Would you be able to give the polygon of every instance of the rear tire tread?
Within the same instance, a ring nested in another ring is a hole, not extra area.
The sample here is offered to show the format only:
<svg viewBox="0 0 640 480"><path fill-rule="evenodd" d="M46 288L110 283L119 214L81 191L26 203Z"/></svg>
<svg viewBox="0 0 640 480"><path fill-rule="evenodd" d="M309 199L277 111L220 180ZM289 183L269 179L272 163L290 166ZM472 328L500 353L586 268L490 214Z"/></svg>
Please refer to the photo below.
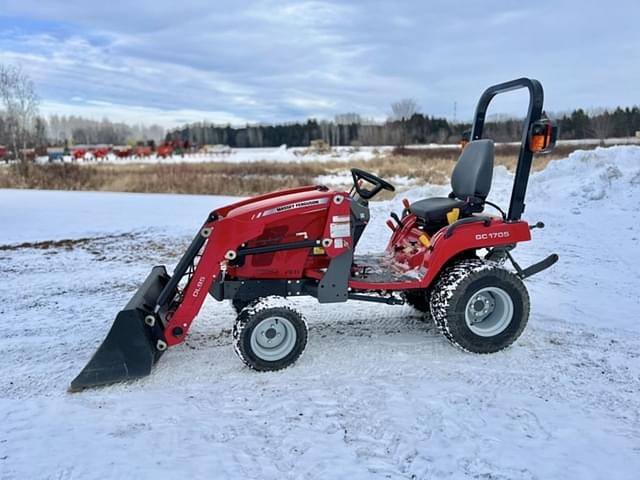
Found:
<svg viewBox="0 0 640 480"><path fill-rule="evenodd" d="M495 353L508 347L518 338L526 326L530 308L529 296L523 283L519 278L496 262L476 259L461 260L444 270L432 291L430 306L431 316L440 331L448 341L458 348L468 353L483 354ZM518 292L522 299L522 319L518 320L514 317L513 321L519 321L516 331L501 345L497 348L484 351L472 350L462 345L457 337L453 332L450 323L450 318L454 313L454 304L459 298L464 290L475 278L479 277L478 273L489 270L497 276L507 280Z"/></svg>

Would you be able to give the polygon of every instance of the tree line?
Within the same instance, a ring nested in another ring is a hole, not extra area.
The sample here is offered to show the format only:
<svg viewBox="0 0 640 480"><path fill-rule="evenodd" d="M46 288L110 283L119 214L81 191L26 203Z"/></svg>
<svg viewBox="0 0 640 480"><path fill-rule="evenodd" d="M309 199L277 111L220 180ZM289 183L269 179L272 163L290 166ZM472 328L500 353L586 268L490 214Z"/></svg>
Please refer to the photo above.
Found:
<svg viewBox="0 0 640 480"><path fill-rule="evenodd" d="M131 143L152 141L156 143L162 141L165 135L165 129L158 125L132 125L121 122L112 122L105 118L99 121L78 116L61 116L53 114L49 117L45 125L48 142L57 145L63 145L67 143L97 145L95 144L122 145Z"/></svg>
<svg viewBox="0 0 640 480"><path fill-rule="evenodd" d="M134 143L149 143L162 142L165 135L165 129L157 125L131 125L120 122L112 122L105 118L99 121L78 116L51 115L48 119L39 114L39 99L32 81L20 67L0 64L0 157L5 156L26 160L29 156L28 150L52 146L67 146L75 144L97 144L118 145Z"/></svg>
<svg viewBox="0 0 640 480"><path fill-rule="evenodd" d="M464 131L471 129L471 123L454 123L447 119L415 112L406 118L391 117L386 121L378 123L361 118L354 114L341 115L332 121L310 119L303 122L287 123L275 125L249 125L238 127L200 122L186 125L167 133L166 139L187 141L193 144L223 144L234 148L290 146L309 146L311 141L319 139L335 146L425 144L430 143L458 143ZM561 139L577 139L619 137L634 136L640 129L640 108L635 106L625 108L619 107L611 111L602 109L589 111L577 109L569 113L550 116L558 122ZM501 117L486 122L484 134L498 142L514 142L520 140L522 132L522 119Z"/></svg>
<svg viewBox="0 0 640 480"><path fill-rule="evenodd" d="M187 141L192 144L223 144L233 148L290 146L309 146L312 140L322 140L334 146L375 145L393 145L411 143L444 143L449 140L457 142L465 129L469 128L469 124L451 124L444 119L415 114L408 120L396 120L379 123L358 118L356 114L349 114L350 122L346 123L339 118L333 121L309 119L304 122L287 123L275 125L248 125L241 127L224 126L200 122L186 125L167 133L165 139Z"/></svg>
<svg viewBox="0 0 640 480"><path fill-rule="evenodd" d="M61 146L70 147L76 145L146 145L163 143L165 135L165 129L158 125L132 125L121 122L113 122L105 118L100 121L79 116L52 115L47 118L37 115L23 123L17 121L5 110L0 110L0 144L9 150L12 157L21 157L20 152L25 149L54 146Z"/></svg>

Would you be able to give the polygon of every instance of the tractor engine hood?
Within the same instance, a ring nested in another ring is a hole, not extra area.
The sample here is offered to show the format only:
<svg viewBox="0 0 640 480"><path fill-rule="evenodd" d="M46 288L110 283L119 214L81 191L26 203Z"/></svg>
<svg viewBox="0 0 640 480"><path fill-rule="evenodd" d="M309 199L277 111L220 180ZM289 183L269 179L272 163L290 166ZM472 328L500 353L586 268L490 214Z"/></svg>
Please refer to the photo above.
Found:
<svg viewBox="0 0 640 480"><path fill-rule="evenodd" d="M336 193L323 187L304 187L284 190L239 202L214 212L227 218L237 218L241 220L253 220L280 214L286 212L290 213L298 210L305 213L316 210L326 210ZM344 193L344 197L348 196Z"/></svg>

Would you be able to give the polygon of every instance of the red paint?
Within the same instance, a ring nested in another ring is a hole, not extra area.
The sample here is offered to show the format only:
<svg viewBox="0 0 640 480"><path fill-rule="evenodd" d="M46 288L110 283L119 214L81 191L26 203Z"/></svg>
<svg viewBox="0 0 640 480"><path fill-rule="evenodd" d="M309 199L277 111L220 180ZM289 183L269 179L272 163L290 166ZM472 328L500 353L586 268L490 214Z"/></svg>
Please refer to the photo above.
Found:
<svg viewBox="0 0 640 480"><path fill-rule="evenodd" d="M343 253L354 245L351 236L342 236L350 220L350 198L347 193L312 187L300 187L270 193L234 203L213 212L216 219L206 224L212 231L203 248L201 257L189 282L184 289L182 302L168 318L165 337L169 346L183 341L213 282L219 276L236 279L321 279L331 259ZM428 248L419 238L425 234L417 225L415 215L407 215L403 220L403 226L395 228L385 251L390 268L399 274L412 274L412 279L403 281L374 283L354 277L348 282L351 289L361 291L396 291L429 287L447 262L467 251L531 240L529 228L525 221L508 223L495 216L487 227L483 222L460 225L449 238L445 238L446 227L437 232L430 240ZM314 251L313 247L247 256L241 266L230 266L225 259L227 252L246 247L293 243L302 240L317 240L324 250ZM356 255L354 264L359 263Z"/></svg>
<svg viewBox="0 0 640 480"><path fill-rule="evenodd" d="M156 153L157 157L161 158L165 158L170 157L173 153L173 147L169 144L164 144L158 147L157 146Z"/></svg>
<svg viewBox="0 0 640 480"><path fill-rule="evenodd" d="M77 149L73 149L72 154L74 159L78 160L84 158L87 152L88 151L84 148L75 148Z"/></svg>
<svg viewBox="0 0 640 480"><path fill-rule="evenodd" d="M132 150L131 147L118 147L114 149L115 153L118 158L127 158L132 154Z"/></svg>
<svg viewBox="0 0 640 480"><path fill-rule="evenodd" d="M135 148L135 155L138 157L147 157L151 155L152 153L152 148L147 146L139 146Z"/></svg>
<svg viewBox="0 0 640 480"><path fill-rule="evenodd" d="M105 147L98 147L100 148L96 148L93 150L93 154L96 159L100 159L104 158L108 155L109 151L109 148Z"/></svg>

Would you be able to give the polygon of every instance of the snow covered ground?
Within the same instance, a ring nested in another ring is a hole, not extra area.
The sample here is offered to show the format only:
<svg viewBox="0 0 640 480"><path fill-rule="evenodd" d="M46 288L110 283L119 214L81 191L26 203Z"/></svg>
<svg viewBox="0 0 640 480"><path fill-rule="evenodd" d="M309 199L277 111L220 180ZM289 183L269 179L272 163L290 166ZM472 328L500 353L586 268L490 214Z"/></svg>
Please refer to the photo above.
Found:
<svg viewBox="0 0 640 480"><path fill-rule="evenodd" d="M528 329L511 349L491 356L474 356L455 350L411 308L356 303L319 307L308 299L297 299L311 327L308 349L295 367L279 372L260 374L243 367L230 346L230 330L234 317L230 306L208 299L185 344L171 349L146 379L70 395L65 388L103 339L113 319L155 263L174 265L209 210L230 200L221 197L0 190L0 316L2 323L0 342L0 479L209 478L332 478L637 479L640 464L640 147L615 147L574 154L531 176L526 216L532 223L541 219L548 227L534 231L534 241L516 248L515 255L525 266L555 251L561 262L528 281L533 305ZM362 241L362 252L383 249L387 233L384 223L390 210L400 211L400 199L372 203L372 221ZM506 206L512 176L497 168L491 199ZM413 199L448 192L448 187L426 186L401 194Z"/></svg>
<svg viewBox="0 0 640 480"><path fill-rule="evenodd" d="M111 153L99 161L119 164L138 163L194 163L215 162L238 163L263 161L274 162L319 162L336 161L340 162L365 161L388 154L393 150L394 146L366 146L356 147L336 146L325 152L315 151L306 147L288 147L283 145L279 147L251 148L229 148L224 146L218 149L214 148L207 153L202 153L182 155L174 155L167 158L158 158L155 154L142 158L134 157L120 158ZM409 145L405 148L416 150L431 149L448 149L458 151L459 144L433 144ZM640 144L640 137L627 137L625 138L610 138L603 140L606 145ZM598 145L601 141L597 139L582 139L578 140L559 140L557 145ZM82 162L87 163L95 163L92 153L87 153ZM48 157L38 157L38 163L48 163ZM67 162L74 162L73 158L69 155L63 159ZM509 142L508 145L518 146L521 142Z"/></svg>

